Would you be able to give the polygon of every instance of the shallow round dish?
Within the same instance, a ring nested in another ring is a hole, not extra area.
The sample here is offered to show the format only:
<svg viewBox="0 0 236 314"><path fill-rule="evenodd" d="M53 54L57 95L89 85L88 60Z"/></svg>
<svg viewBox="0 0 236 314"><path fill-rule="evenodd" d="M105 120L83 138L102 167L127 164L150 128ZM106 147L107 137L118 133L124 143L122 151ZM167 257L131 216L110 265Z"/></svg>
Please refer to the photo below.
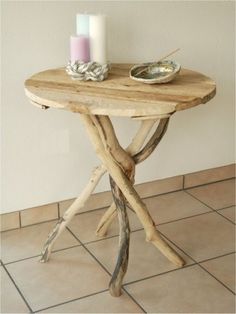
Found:
<svg viewBox="0 0 236 314"><path fill-rule="evenodd" d="M181 66L177 62L169 60L165 60L155 63L146 63L133 66L130 71L130 77L134 80L148 84L152 84L165 83L172 81L178 74L180 72Z"/></svg>

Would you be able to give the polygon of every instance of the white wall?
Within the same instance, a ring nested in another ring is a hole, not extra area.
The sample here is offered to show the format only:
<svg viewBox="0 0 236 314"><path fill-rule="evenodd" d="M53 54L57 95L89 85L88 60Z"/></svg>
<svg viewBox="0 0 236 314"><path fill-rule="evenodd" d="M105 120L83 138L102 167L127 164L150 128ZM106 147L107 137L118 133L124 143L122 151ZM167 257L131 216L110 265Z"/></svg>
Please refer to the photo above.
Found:
<svg viewBox="0 0 236 314"><path fill-rule="evenodd" d="M137 62L154 60L180 46L182 51L174 57L182 66L202 72L216 80L217 84L217 96L209 103L177 114L173 117L167 134L152 157L137 169L137 183L234 163L234 101L233 97L234 79L234 2L226 1L136 1L112 1L108 2L90 1L2 1L2 169L2 212L9 212L74 197L79 193L89 177L90 171L98 162L77 114L52 109L43 111L31 106L24 94L23 81L34 73L49 68L61 66L67 63L69 51L68 46L69 36L75 32L75 16L77 12L103 13L108 15L109 58L113 62ZM128 143L127 134L131 138L137 127L136 123L120 118L115 120L115 125L122 143ZM103 191L109 188L107 182L103 179L97 191Z"/></svg>

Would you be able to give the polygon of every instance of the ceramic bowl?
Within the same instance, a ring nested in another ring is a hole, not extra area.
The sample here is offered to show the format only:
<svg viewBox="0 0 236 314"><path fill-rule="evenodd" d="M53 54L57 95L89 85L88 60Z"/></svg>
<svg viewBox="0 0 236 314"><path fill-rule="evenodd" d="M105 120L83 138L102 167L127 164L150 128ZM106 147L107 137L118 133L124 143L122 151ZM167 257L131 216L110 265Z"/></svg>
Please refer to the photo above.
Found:
<svg viewBox="0 0 236 314"><path fill-rule="evenodd" d="M155 63L146 63L133 66L130 71L130 77L134 80L148 84L152 84L165 83L172 81L178 74L180 72L181 66L177 62L169 60L165 60Z"/></svg>

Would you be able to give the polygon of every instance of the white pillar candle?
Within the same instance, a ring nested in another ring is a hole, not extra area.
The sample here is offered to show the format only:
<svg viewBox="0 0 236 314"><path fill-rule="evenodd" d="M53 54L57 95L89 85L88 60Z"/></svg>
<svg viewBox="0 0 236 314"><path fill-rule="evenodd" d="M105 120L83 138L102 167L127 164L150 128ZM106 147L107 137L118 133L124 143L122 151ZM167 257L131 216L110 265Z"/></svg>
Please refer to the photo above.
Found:
<svg viewBox="0 0 236 314"><path fill-rule="evenodd" d="M90 15L89 21L89 25L90 47L90 57L91 61L97 62L102 64L107 63L107 53L106 32L106 16L104 15Z"/></svg>
<svg viewBox="0 0 236 314"><path fill-rule="evenodd" d="M76 17L76 27L77 35L80 35L89 36L89 15L87 14L77 14Z"/></svg>

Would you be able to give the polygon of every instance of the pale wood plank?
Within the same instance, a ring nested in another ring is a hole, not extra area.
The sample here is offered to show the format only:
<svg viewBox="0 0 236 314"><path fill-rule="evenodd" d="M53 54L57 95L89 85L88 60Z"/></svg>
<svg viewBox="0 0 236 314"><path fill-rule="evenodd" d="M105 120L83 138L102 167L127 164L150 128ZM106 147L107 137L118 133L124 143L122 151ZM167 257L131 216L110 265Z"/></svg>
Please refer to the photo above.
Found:
<svg viewBox="0 0 236 314"><path fill-rule="evenodd" d="M112 69L107 80L100 82L95 82L89 81L85 82L72 80L70 76L66 73L65 68L52 69L41 72L34 75L25 82L25 88L26 94L32 102L40 105L64 109L79 113L106 115L125 116L142 116L163 115L172 113L178 110L186 109L200 104L205 103L215 96L216 88L215 82L211 79L200 73L190 70L182 69L180 73L175 80L170 83L164 84L149 85L134 81L128 77L131 64L113 64Z"/></svg>

